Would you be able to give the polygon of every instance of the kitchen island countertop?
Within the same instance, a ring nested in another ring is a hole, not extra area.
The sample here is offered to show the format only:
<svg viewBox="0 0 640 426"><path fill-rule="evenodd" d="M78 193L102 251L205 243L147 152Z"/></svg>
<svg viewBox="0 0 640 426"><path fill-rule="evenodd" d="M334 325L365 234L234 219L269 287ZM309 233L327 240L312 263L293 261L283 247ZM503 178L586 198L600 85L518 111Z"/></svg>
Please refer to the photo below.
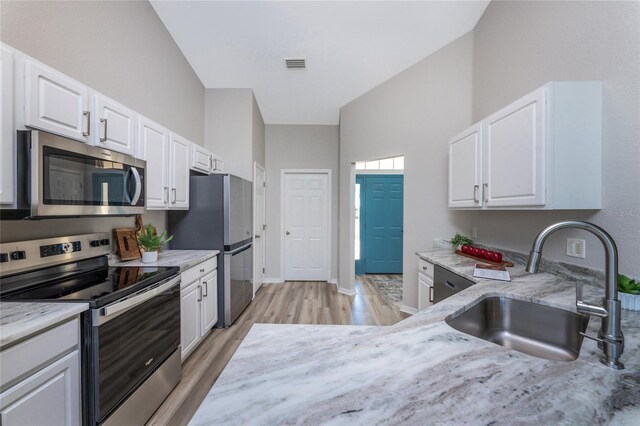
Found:
<svg viewBox="0 0 640 426"><path fill-rule="evenodd" d="M193 425L216 424L504 424L634 424L640 416L640 313L623 310L622 326L627 344L622 359L627 369L616 371L599 363L601 353L594 341L585 339L578 360L569 362L551 361L530 356L457 331L446 324L445 318L490 295L505 295L575 311L575 281L591 282L593 277L567 277L546 273L528 274L520 264L510 269L511 283L477 279L471 276L475 261L442 249L419 252L420 257L473 280L475 285L392 326L343 326L255 324L207 396L191 421ZM605 289L590 285L585 287L586 301L602 297ZM599 320L591 318L587 332L592 335L598 332Z"/></svg>

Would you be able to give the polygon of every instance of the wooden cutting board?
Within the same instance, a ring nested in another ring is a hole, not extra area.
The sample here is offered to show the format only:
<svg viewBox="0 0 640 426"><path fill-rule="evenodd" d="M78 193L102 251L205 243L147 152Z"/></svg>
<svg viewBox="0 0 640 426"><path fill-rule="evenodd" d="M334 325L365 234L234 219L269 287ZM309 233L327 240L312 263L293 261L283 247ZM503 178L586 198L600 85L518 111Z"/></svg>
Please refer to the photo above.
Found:
<svg viewBox="0 0 640 426"><path fill-rule="evenodd" d="M141 258L141 252L137 243L137 228L115 228L113 231L118 256L124 261L129 260L133 260Z"/></svg>
<svg viewBox="0 0 640 426"><path fill-rule="evenodd" d="M467 257L478 261L484 263L492 265L500 266L505 267L513 267L514 265L513 263L508 261L496 262L491 261L484 259L478 258L474 256L463 253L461 251L457 250L456 249L455 253L461 256Z"/></svg>

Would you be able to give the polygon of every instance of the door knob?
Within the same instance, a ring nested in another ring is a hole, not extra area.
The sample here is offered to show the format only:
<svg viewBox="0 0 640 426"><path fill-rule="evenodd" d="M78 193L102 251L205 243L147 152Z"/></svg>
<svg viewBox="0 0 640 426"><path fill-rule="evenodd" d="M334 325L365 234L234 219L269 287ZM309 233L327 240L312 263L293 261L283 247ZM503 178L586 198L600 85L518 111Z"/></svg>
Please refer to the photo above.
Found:
<svg viewBox="0 0 640 426"><path fill-rule="evenodd" d="M286 235L290 235L290 232L288 231L286 231Z"/></svg>
<svg viewBox="0 0 640 426"><path fill-rule="evenodd" d="M262 237L258 234L255 234L255 238L258 239Z"/></svg>

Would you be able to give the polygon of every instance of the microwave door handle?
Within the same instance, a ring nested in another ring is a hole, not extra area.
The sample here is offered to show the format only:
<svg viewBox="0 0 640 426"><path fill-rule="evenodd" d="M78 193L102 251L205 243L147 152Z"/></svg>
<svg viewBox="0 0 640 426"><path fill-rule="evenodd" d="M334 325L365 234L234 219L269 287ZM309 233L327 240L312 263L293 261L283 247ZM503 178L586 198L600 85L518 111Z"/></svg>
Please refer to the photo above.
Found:
<svg viewBox="0 0 640 426"><path fill-rule="evenodd" d="M141 194L142 184L141 178L137 168L133 167L130 169L135 180L136 185L135 188L134 194L131 200L131 205L136 205L139 199Z"/></svg>

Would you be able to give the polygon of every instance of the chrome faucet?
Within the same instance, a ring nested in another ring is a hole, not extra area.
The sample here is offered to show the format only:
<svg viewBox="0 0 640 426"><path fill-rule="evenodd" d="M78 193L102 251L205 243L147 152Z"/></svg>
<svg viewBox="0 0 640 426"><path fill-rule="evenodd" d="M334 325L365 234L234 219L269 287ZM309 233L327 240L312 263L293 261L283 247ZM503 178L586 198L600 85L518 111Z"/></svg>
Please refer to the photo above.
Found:
<svg viewBox="0 0 640 426"><path fill-rule="evenodd" d="M601 306L586 303L582 299L582 283L577 283L576 288L576 308L579 313L601 317L601 326L597 338L581 333L585 337L596 340L599 347L605 355L599 360L604 364L616 369L623 369L625 365L619 360L624 350L624 338L621 329L621 303L618 297L617 283L618 269L618 257L616 244L609 234L601 228L589 222L573 220L568 220L554 224L542 230L536 238L532 248L526 270L531 273L537 273L541 258L542 249L545 241L551 234L560 229L575 228L588 231L598 237L604 246L606 266L605 273L605 296Z"/></svg>

